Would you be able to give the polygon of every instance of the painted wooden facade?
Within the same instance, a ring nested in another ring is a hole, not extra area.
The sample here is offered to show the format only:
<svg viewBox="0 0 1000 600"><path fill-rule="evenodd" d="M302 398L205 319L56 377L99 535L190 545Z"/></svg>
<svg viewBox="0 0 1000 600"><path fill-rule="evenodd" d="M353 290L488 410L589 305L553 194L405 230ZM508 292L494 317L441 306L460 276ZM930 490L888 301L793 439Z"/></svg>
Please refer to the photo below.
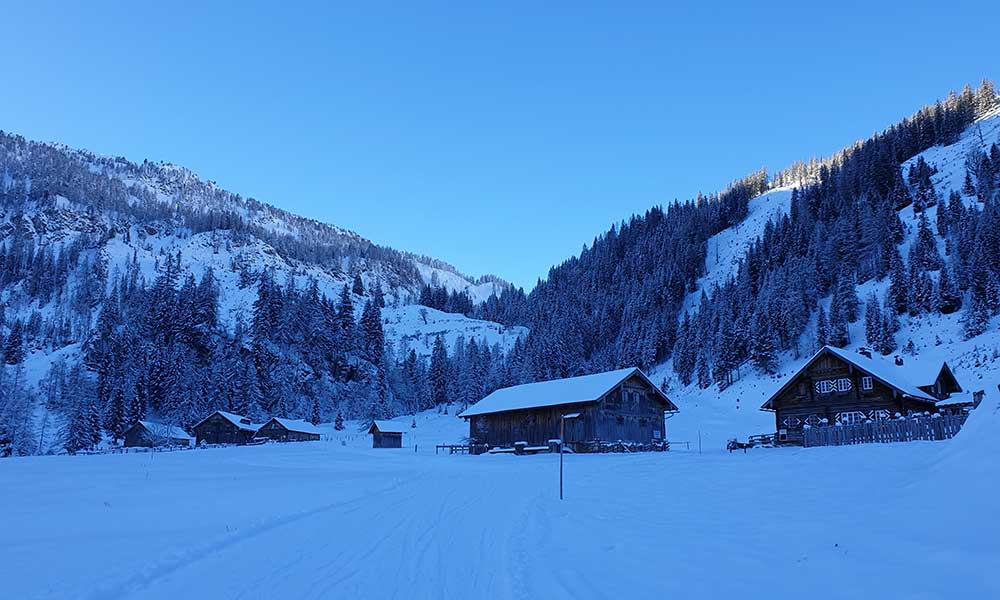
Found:
<svg viewBox="0 0 1000 600"><path fill-rule="evenodd" d="M876 364L866 357L855 358L838 349L824 348L818 352L769 399L761 408L775 413L776 441L782 444L802 444L804 427L852 425L870 420L874 421L923 412L937 412L936 399L919 387L885 375L885 369L865 368L869 363ZM935 382L942 390L948 386L944 382Z"/></svg>
<svg viewBox="0 0 1000 600"><path fill-rule="evenodd" d="M517 442L526 442L530 446L545 446L550 439L560 439L560 419L565 414L579 414L565 422L565 444L577 451L585 451L597 443L620 441L648 445L665 440L665 412L677 412L677 407L636 368L633 373L603 392L594 400L515 409L468 416L471 442L485 444L494 447L511 447ZM558 387L552 390L558 394Z"/></svg>

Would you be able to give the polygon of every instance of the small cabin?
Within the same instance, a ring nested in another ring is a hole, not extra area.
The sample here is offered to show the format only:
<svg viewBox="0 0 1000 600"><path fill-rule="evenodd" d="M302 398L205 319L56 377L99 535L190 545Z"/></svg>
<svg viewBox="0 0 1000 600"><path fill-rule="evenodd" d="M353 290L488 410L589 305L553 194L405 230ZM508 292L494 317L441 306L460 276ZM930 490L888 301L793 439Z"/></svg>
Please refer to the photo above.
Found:
<svg viewBox="0 0 1000 600"><path fill-rule="evenodd" d="M319 441L321 432L312 424L306 421L275 417L261 425L257 431L255 437L268 439L281 442L296 441Z"/></svg>
<svg viewBox="0 0 1000 600"><path fill-rule="evenodd" d="M458 415L469 422L469 438L475 443L496 447L512 447L519 442L526 442L528 446L543 446L553 439L564 439L564 443L578 452L598 449L604 444L621 442L651 447L666 441L666 416L678 413L678 408L639 368L627 368L614 371L514 386L496 390ZM565 421L565 437L561 438L561 421Z"/></svg>
<svg viewBox="0 0 1000 600"><path fill-rule="evenodd" d="M403 425L389 421L381 420L374 420L368 431L372 436L373 448L402 448L402 436L405 430Z"/></svg>
<svg viewBox="0 0 1000 600"><path fill-rule="evenodd" d="M776 441L781 444L802 445L805 427L849 425L921 413L949 413L973 407L973 398L951 397L963 389L946 363L929 364L898 357L889 361L862 351L854 352L825 345L797 371L761 406L761 410L775 412Z"/></svg>
<svg viewBox="0 0 1000 600"><path fill-rule="evenodd" d="M254 425L248 417L224 411L216 411L192 428L198 445L205 444L245 444L251 441L258 429L259 425Z"/></svg>
<svg viewBox="0 0 1000 600"><path fill-rule="evenodd" d="M185 430L179 427L150 421L140 420L124 433L124 447L188 446L195 441Z"/></svg>

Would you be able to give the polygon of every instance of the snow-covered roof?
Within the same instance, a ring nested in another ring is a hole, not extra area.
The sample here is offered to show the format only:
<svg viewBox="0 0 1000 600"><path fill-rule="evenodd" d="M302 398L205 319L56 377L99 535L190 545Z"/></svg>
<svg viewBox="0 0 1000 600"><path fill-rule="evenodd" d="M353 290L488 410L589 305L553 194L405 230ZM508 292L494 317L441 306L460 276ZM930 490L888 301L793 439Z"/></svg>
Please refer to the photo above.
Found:
<svg viewBox="0 0 1000 600"><path fill-rule="evenodd" d="M138 422L148 431L152 434L163 438L176 439L184 439L189 440L193 439L185 430L179 427L156 422L142 420Z"/></svg>
<svg viewBox="0 0 1000 600"><path fill-rule="evenodd" d="M956 394L951 396L951 397L940 400L935 404L938 406L950 406L969 405L973 405L975 401L973 395L966 393L962 394Z"/></svg>
<svg viewBox="0 0 1000 600"><path fill-rule="evenodd" d="M638 368L632 367L608 372L520 385L500 389L493 392L461 413L460 418L509 411L597 401L606 393L636 373L647 381L650 385L666 403L669 410L674 411L678 409Z"/></svg>
<svg viewBox="0 0 1000 600"><path fill-rule="evenodd" d="M380 433L399 433L401 434L405 432L406 428L404 424L386 420L374 420L372 425L369 429L369 433L372 433L374 428L377 428Z"/></svg>
<svg viewBox="0 0 1000 600"><path fill-rule="evenodd" d="M857 352L853 352L830 346L825 347L832 353L845 361L867 372L884 383L891 386L912 397L937 403L937 399L917 387L926 383L914 383L911 377L919 376L918 381L922 382L933 383L941 369L941 364L931 371L921 372L911 369L905 372L893 363L880 358L870 358Z"/></svg>
<svg viewBox="0 0 1000 600"><path fill-rule="evenodd" d="M273 417L272 420L278 423L287 430L292 432L312 434L321 434L320 430L307 421L277 417Z"/></svg>
<svg viewBox="0 0 1000 600"><path fill-rule="evenodd" d="M194 426L197 427L209 419L213 414L218 414L240 429L245 431L256 432L261 426L261 424L254 424L250 422L250 419L244 416L225 411L219 410L214 412Z"/></svg>
<svg viewBox="0 0 1000 600"><path fill-rule="evenodd" d="M857 352L850 351L827 345L820 349L809 359L762 405L761 409L771 410L771 401L777 397L806 369L818 358L825 353L829 353L867 373L884 384L911 398L928 402L936 403L937 399L922 390L908 378L907 374L911 375L916 372L912 369L905 373L893 363L882 359L870 358ZM940 370L940 364L929 378L932 382Z"/></svg>

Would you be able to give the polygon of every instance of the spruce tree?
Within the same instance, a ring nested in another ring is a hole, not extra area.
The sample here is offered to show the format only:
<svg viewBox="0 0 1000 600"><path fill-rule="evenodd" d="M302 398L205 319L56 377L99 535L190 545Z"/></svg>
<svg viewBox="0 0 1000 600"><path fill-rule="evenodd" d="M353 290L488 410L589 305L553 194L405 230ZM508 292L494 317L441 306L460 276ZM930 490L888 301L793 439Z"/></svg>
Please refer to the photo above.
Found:
<svg viewBox="0 0 1000 600"><path fill-rule="evenodd" d="M878 300L873 291L866 302L864 323L866 343L873 349L879 349L881 344L882 322L883 320Z"/></svg>
<svg viewBox="0 0 1000 600"><path fill-rule="evenodd" d="M895 339L895 334L899 328L897 315L892 310L886 310L882 312L882 322L878 339L880 345L874 349L883 355L887 355L896 350L897 347Z"/></svg>
<svg viewBox="0 0 1000 600"><path fill-rule="evenodd" d="M448 391L448 376L449 368L447 352L442 336L438 335L435 339L432 350L429 376L431 391L431 400L435 406L440 406L449 402Z"/></svg>
<svg viewBox="0 0 1000 600"><path fill-rule="evenodd" d="M697 379L699 388L706 389L712 384L712 374L708 358L705 352L701 352L698 356L697 363Z"/></svg>
<svg viewBox="0 0 1000 600"><path fill-rule="evenodd" d="M817 314L816 333L817 346L821 348L828 344L828 330L826 313L821 304L819 305Z"/></svg>
<svg viewBox="0 0 1000 600"><path fill-rule="evenodd" d="M15 319L11 324L10 331L3 349L3 353L4 363L8 365L19 365L25 360L25 355L23 333L23 326L20 320Z"/></svg>
<svg viewBox="0 0 1000 600"><path fill-rule="evenodd" d="M949 273L950 269L945 267L941 269L939 278L936 290L937 310L943 314L951 314L961 308L962 302L962 296Z"/></svg>
<svg viewBox="0 0 1000 600"><path fill-rule="evenodd" d="M891 310L898 314L906 311L908 304L908 289L909 283L904 263L898 251L895 251L890 261L890 282L887 301L888 300Z"/></svg>
<svg viewBox="0 0 1000 600"><path fill-rule="evenodd" d="M962 194L969 197L976 197L976 189L973 183L972 177L968 167L965 172L965 177L964 182L962 188Z"/></svg>

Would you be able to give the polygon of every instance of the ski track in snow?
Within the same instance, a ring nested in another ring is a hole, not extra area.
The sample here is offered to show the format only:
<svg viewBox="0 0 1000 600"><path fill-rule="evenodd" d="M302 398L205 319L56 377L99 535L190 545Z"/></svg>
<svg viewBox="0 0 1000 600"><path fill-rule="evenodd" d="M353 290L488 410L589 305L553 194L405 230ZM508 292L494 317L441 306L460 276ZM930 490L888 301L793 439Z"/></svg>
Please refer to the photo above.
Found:
<svg viewBox="0 0 1000 600"><path fill-rule="evenodd" d="M174 573L198 562L220 554L235 545L247 542L276 530L339 508L349 515L355 509L355 504L367 502L367 496L363 496L348 502L336 502L320 506L314 509L291 514L263 521L241 529L232 534L186 552L173 553L161 560L148 564L126 581L96 591L89 596L92 600L113 599L125 597L131 593L139 593L140 598L143 590L170 576ZM380 495L391 492L400 487L400 482L386 488L367 492Z"/></svg>
<svg viewBox="0 0 1000 600"><path fill-rule="evenodd" d="M20 568L0 564L0 574L14 597L107 599L201 597L248 600L280 597L389 599L486 598L508 600L529 598L586 599L759 596L799 599L805 589L816 598L901 597L913 598L996 597L1000 583L987 567L1000 561L995 541L1000 529L993 503L1000 465L975 459L990 448L1000 427L993 397L955 440L813 449L759 449L730 455L720 448L637 455L567 455L565 502L557 500L557 456L448 456L406 449L389 451L323 442L181 452L159 457L155 475L140 493L144 516L136 534L150 536L150 548L156 548L155 521L183 521L184 511L173 511L164 491L176 483L209 506L248 506L255 517L231 534L200 544L196 533L162 539L162 549L137 556L112 538L67 536L43 523L7 529L23 563ZM115 489L117 472L136 455L15 459L15 472L0 472L0 484L17 485L70 463L98 485ZM61 507L73 506L86 494L71 482L53 481ZM310 495L294 487L289 495L272 495L257 482L309 483ZM69 577L49 578L76 561L94 565ZM101 564L118 564L120 573L107 582ZM30 506L31 492L2 502ZM236 482L207 492L226 473ZM309 508L286 510L306 494ZM816 588L834 574L851 574ZM212 520L230 522L225 510Z"/></svg>

